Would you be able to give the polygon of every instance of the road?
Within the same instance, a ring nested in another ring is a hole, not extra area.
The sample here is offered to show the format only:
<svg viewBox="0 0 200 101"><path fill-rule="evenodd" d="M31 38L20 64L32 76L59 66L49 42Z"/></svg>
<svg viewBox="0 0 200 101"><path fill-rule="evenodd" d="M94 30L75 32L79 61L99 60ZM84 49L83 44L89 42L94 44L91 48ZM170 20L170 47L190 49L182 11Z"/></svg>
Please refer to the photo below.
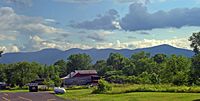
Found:
<svg viewBox="0 0 200 101"><path fill-rule="evenodd" d="M55 96L55 95L48 92L33 92L35 93L30 92L26 93L28 92L24 93L26 92L21 93L23 92L19 93L0 93L0 101L67 101L65 100L64 100Z"/></svg>

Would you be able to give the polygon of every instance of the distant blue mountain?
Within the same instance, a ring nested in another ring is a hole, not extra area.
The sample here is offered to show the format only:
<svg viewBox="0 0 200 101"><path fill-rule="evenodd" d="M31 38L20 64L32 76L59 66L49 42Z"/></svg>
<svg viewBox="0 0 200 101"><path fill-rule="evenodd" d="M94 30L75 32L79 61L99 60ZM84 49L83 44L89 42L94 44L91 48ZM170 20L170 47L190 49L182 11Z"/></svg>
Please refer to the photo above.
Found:
<svg viewBox="0 0 200 101"><path fill-rule="evenodd" d="M152 56L156 54L161 53L169 55L173 54L186 56L187 57L191 57L195 54L190 50L188 50L174 47L169 45L164 44L162 45L156 46L154 47L137 49L133 50L125 49L118 50L114 49L88 49L86 50L75 48L64 51L63 51L56 49L45 49L40 51L34 52L27 52L9 53L5 53L0 59L0 63L4 63L8 64L9 63L13 63L23 61L32 62L36 62L49 65L54 63L59 60L62 59L66 60L71 54L84 53L85 53L91 56L94 62L101 59L107 59L110 53L119 53L127 57L129 57L133 54L138 52L143 51L151 53Z"/></svg>

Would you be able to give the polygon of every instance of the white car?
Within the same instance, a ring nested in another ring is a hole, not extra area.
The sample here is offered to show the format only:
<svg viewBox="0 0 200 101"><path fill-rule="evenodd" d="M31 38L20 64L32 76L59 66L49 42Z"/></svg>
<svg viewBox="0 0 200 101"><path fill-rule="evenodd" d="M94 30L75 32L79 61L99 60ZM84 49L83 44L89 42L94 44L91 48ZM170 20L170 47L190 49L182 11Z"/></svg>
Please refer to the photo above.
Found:
<svg viewBox="0 0 200 101"><path fill-rule="evenodd" d="M56 94L62 94L66 93L66 90L64 88L56 87L55 86L54 91Z"/></svg>

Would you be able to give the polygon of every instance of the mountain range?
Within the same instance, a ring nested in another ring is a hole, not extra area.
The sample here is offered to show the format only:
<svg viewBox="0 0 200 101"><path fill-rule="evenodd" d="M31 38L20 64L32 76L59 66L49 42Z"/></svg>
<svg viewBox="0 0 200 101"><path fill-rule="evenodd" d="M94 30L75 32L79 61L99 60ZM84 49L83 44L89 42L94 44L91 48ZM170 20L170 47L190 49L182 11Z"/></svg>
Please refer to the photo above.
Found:
<svg viewBox="0 0 200 101"><path fill-rule="evenodd" d="M103 59L107 59L110 53L119 53L125 56L125 57L129 57L133 54L138 52L143 51L151 53L152 56L156 54L161 53L168 55L174 54L178 55L182 55L187 57L191 57L194 55L193 51L185 49L178 48L165 44L161 45L147 48L142 48L133 50L127 49L119 49L121 50L113 49L93 49L95 48L90 49L86 49L86 50L75 48L64 51L52 48L44 49L39 51L33 52L25 52L7 53L3 54L1 58L0 59L0 63L7 63L5 64L19 62L23 61L32 62L38 62L38 63L50 65L61 59L67 60L68 56L79 53L85 53L89 55L90 55L93 60L93 64L94 63L98 60Z"/></svg>

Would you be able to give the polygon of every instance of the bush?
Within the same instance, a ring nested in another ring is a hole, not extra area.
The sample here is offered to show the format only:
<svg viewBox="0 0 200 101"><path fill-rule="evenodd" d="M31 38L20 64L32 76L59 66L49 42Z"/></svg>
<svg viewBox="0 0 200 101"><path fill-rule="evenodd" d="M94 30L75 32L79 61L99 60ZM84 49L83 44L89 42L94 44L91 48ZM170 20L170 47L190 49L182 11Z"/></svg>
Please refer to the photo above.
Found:
<svg viewBox="0 0 200 101"><path fill-rule="evenodd" d="M96 87L92 93L97 94L108 93L106 92L111 91L112 87L108 82L103 79L100 79L98 83L97 89Z"/></svg>

